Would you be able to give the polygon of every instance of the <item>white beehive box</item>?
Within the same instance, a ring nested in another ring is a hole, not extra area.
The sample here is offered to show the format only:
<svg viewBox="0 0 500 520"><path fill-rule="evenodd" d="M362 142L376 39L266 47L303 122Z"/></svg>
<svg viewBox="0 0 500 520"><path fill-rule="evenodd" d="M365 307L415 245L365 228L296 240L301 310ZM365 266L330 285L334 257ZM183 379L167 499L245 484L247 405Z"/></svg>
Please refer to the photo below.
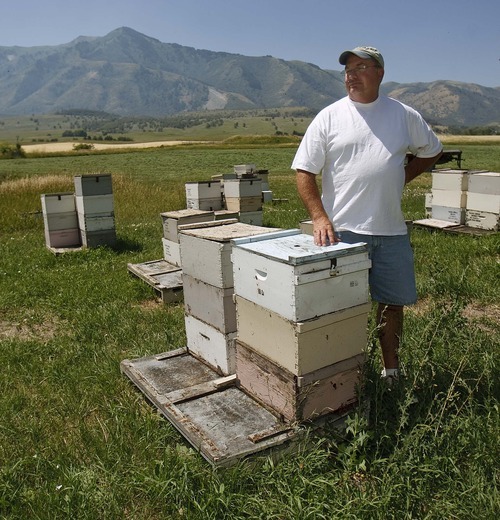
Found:
<svg viewBox="0 0 500 520"><path fill-rule="evenodd" d="M432 205L430 214L434 219L441 220L458 224L465 224L465 208L454 208Z"/></svg>
<svg viewBox="0 0 500 520"><path fill-rule="evenodd" d="M234 295L232 287L224 289L210 285L183 273L182 278L183 282L184 304L186 313L191 315L204 322L211 325L221 332L226 333L235 332L237 327L236 323L236 305L233 298Z"/></svg>
<svg viewBox="0 0 500 520"><path fill-rule="evenodd" d="M73 192L68 193L62 193L42 194L41 197L42 208L43 214L61 213L76 212L75 197Z"/></svg>
<svg viewBox="0 0 500 520"><path fill-rule="evenodd" d="M215 221L193 229L182 228L179 237L182 269L184 273L213 286L221 288L233 287L233 272L231 260L231 239L272 232L273 229L250 225L238 222L234 223L226 223L222 221Z"/></svg>
<svg viewBox="0 0 500 520"><path fill-rule="evenodd" d="M80 231L78 228L68 229L56 231L50 231L45 227L45 236L46 246L50 248L61 248L81 246L82 245Z"/></svg>
<svg viewBox="0 0 500 520"><path fill-rule="evenodd" d="M193 209L207 211L217 211L223 209L222 195L221 194L216 198L204 198L200 199L196 198L187 198L186 205L188 209Z"/></svg>
<svg viewBox="0 0 500 520"><path fill-rule="evenodd" d="M500 172L478 172L470 175L469 180L469 186L468 191L475 193L480 193L492 195L500 195Z"/></svg>
<svg viewBox="0 0 500 520"><path fill-rule="evenodd" d="M465 208L467 200L467 191L449 190L442 190L432 188L432 202L433 206L437 206L459 208Z"/></svg>
<svg viewBox="0 0 500 520"><path fill-rule="evenodd" d="M112 194L112 180L110 174L97 174L93 175L83 175L74 177L75 192L76 196L84 196L105 195Z"/></svg>
<svg viewBox="0 0 500 520"><path fill-rule="evenodd" d="M226 198L255 197L261 197L262 189L262 181L259 177L254 179L228 179L223 182L223 191Z"/></svg>
<svg viewBox="0 0 500 520"><path fill-rule="evenodd" d="M469 175L467 170L448 170L444 171L436 171L432 172L432 189L456 191L467 191Z"/></svg>
<svg viewBox="0 0 500 520"><path fill-rule="evenodd" d="M105 195L79 196L75 196L77 212L86 215L97 214L101 214L110 216L114 214L114 198L113 194L107 194Z"/></svg>
<svg viewBox="0 0 500 520"><path fill-rule="evenodd" d="M235 294L275 312L292 321L303 321L365 303L369 301L368 286L368 271L371 265L366 244L362 243L352 244L339 243L323 247L315 245L312 237L297 230L289 230L258 237L250 237L234 240L232 252Z"/></svg>
<svg viewBox="0 0 500 520"><path fill-rule="evenodd" d="M467 199L466 209L470 210L474 210L492 213L500 213L500 195L471 192L469 192Z"/></svg>
<svg viewBox="0 0 500 520"><path fill-rule="evenodd" d="M189 182L185 183L186 199L215 199L220 198L221 194L221 184L220 180L212 180L210 181Z"/></svg>
<svg viewBox="0 0 500 520"><path fill-rule="evenodd" d="M164 260L173 265L180 267L181 263L180 244L177 242L163 238L162 237L163 256Z"/></svg>
<svg viewBox="0 0 500 520"><path fill-rule="evenodd" d="M262 200L264 203L271 202L272 202L273 198L273 192L269 190L263 190L262 193Z"/></svg>
<svg viewBox="0 0 500 520"><path fill-rule="evenodd" d="M55 231L74 229L78 229L78 220L76 211L69 211L71 212L57 213L49 213L43 215L45 228L49 230L50 232Z"/></svg>
<svg viewBox="0 0 500 520"><path fill-rule="evenodd" d="M500 228L500 217L499 213L493 213L475 210L466 210L465 224L470 227L480 228L481 229L498 231Z"/></svg>
<svg viewBox="0 0 500 520"><path fill-rule="evenodd" d="M371 310L371 304L367 303L332 313L310 320L299 322L293 322L284 318L277 313L264 308L235 294L236 303L237 327L238 339L259 353L296 375L305 374L362 353L367 346L367 329L368 317Z"/></svg>
<svg viewBox="0 0 500 520"><path fill-rule="evenodd" d="M162 219L163 231L163 236L164 238L174 242L178 242L178 231L179 226L193 223L211 221L215 219L214 211L207 211L187 208L181 210L159 213Z"/></svg>
<svg viewBox="0 0 500 520"><path fill-rule="evenodd" d="M235 351L235 346L236 332L224 334L211 325L207 324L191 315L185 314L185 324L187 344L188 351L197 357L202 359L210 366L219 372L225 375L234 374L236 366Z"/></svg>
<svg viewBox="0 0 500 520"><path fill-rule="evenodd" d="M78 224L79 228L88 232L97 231L111 230L115 228L115 223L114 216L95 214L85 215L81 213L78 213Z"/></svg>
<svg viewBox="0 0 500 520"><path fill-rule="evenodd" d="M256 164L252 163L247 164L235 165L234 166L234 172L238 175L242 175L252 173L256 171Z"/></svg>

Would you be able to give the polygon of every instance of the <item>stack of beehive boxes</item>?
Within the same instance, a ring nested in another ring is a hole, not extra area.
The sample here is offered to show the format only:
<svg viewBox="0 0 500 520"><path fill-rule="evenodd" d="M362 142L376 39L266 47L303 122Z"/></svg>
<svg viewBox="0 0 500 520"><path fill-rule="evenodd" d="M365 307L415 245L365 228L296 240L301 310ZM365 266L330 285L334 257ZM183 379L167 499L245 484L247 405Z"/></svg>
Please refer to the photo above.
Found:
<svg viewBox="0 0 500 520"><path fill-rule="evenodd" d="M500 207L500 173L496 172L479 172L470 175L468 183L468 191L465 222L467 226L496 231L500 229L499 221Z"/></svg>
<svg viewBox="0 0 500 520"><path fill-rule="evenodd" d="M431 198L426 200L426 205L430 203L432 218L463 225L465 222L465 214L467 199L468 182L469 176L467 170L448 170L444 171L432 171L432 183Z"/></svg>
<svg viewBox="0 0 500 520"><path fill-rule="evenodd" d="M203 181L189 182L185 183L186 197L186 204L188 209L193 209L214 211L223 209L221 180L211 180L209 181Z"/></svg>
<svg viewBox="0 0 500 520"><path fill-rule="evenodd" d="M179 238L179 226L210 221L214 221L214 211L208 211L196 209L188 209L160 213L162 221L163 235L162 239L163 257L167 262L175 266L181 267L181 260Z"/></svg>
<svg viewBox="0 0 500 520"><path fill-rule="evenodd" d="M239 220L242 222L255 225L262 225L262 179L255 177L251 178L246 178L226 179L223 184L223 189L224 203L227 210L232 211L237 211L239 215Z"/></svg>
<svg viewBox="0 0 500 520"><path fill-rule="evenodd" d="M112 187L112 180L110 174L98 174L94 175L82 175L74 177L76 207L78 215L78 223L80 231L82 245L86 247L96 247L102 245L108 245L113 246L116 242L116 235L114 213L114 199Z"/></svg>
<svg viewBox="0 0 500 520"><path fill-rule="evenodd" d="M271 229L246 224L231 220L222 220L181 227L179 237L185 310L185 322L188 351L222 374L233 374L235 370L236 311L233 299L234 285L231 258L231 239L271 232Z"/></svg>
<svg viewBox="0 0 500 520"><path fill-rule="evenodd" d="M50 194L41 194L42 211L44 223L45 240L47 248L62 248L79 247L81 243L74 193L54 193Z"/></svg>
<svg viewBox="0 0 500 520"><path fill-rule="evenodd" d="M367 340L367 324L370 308L368 286L368 272L370 265L366 244L339 244L323 247L315 246L312 237L296 229L267 235L234 240L232 252L234 275L234 289L237 312L236 373L240 385L245 391L289 421L302 421L345 408L356 402L360 371Z"/></svg>

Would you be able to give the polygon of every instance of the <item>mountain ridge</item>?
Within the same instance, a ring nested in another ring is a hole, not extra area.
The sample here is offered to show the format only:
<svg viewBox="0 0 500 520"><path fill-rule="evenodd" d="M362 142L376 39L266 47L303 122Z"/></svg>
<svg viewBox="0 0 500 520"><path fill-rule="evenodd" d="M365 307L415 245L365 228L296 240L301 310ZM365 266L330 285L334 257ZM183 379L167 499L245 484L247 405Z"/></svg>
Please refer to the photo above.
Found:
<svg viewBox="0 0 500 520"><path fill-rule="evenodd" d="M6 115L42 114L73 109L83 109L107 112L123 116L139 116L162 117L186 111L225 109L275 108L301 106L318 110L346 95L341 71L322 69L314 64L296 60L288 61L270 56L248 56L166 43L123 26L101 37L79 36L70 42L62 45L34 47L0 47L0 113ZM390 82L382 85L381 92L415 108L431 123L445 125L468 126L500 125L500 89L453 81L439 80L434 82L405 84Z"/></svg>

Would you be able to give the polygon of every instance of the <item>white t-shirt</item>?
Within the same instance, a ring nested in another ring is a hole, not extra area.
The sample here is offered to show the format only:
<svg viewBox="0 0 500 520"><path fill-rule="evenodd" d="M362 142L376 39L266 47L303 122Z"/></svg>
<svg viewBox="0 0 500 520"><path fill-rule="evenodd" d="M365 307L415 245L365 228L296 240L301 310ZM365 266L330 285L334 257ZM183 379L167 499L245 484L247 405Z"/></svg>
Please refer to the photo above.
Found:
<svg viewBox="0 0 500 520"><path fill-rule="evenodd" d="M355 102L345 97L322 110L313 120L302 140L292 164L292 169L300 169L316 174L322 173L322 202L336 230L347 230L368 235L402 235L408 232L401 209L401 199L405 181L404 166L406 153L410 152L418 157L433 157L442 150L442 145L420 114L413 109L391 98L380 96L377 100L367 104Z"/></svg>

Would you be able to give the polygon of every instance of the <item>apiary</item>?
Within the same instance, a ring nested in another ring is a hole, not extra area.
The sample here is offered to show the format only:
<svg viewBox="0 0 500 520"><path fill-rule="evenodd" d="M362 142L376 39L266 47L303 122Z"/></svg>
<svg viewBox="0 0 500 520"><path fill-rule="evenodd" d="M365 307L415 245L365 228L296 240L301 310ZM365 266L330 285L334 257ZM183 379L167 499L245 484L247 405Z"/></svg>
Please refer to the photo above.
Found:
<svg viewBox="0 0 500 520"><path fill-rule="evenodd" d="M369 302L368 283L368 271L371 265L366 244L362 243L352 244L339 243L323 247L315 245L312 236L301 233L297 230L289 230L270 234L233 240L232 260L233 259L235 293L240 296L278 314L291 321L302 321L350 307Z"/></svg>

